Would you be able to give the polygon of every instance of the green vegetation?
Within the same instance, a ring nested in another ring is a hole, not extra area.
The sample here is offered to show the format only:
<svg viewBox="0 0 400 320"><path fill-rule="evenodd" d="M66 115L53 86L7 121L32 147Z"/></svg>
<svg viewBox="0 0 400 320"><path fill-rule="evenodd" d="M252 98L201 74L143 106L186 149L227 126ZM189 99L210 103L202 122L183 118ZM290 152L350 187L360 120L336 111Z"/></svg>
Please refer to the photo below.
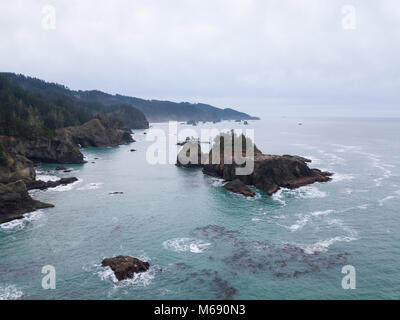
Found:
<svg viewBox="0 0 400 320"><path fill-rule="evenodd" d="M2 73L0 76L0 135L23 137L27 139L35 139L39 137L53 137L55 134L55 129L70 126L80 125L98 116L102 116L110 126L122 126L121 122L130 122L124 124L133 128L137 125L138 128L148 127L148 123L142 112L129 105L106 106L100 102L94 101L85 101L75 96L73 92L63 86L20 75ZM111 119L114 117L119 119Z"/></svg>
<svg viewBox="0 0 400 320"><path fill-rule="evenodd" d="M246 155L251 154L250 150L256 154L261 152L256 146L251 139L247 137L243 134L239 135L232 130L229 132L225 132L220 134L214 138L214 142L213 144L212 151L219 153L224 153L225 145L225 139L229 146L229 142L231 142L231 152L233 153L237 152ZM235 146L242 146L236 150Z"/></svg>
<svg viewBox="0 0 400 320"><path fill-rule="evenodd" d="M91 117L89 112L83 108L61 97L47 98L39 94L28 91L12 83L4 77L0 75L0 135L13 136L17 136L32 139L42 136L51 137L54 133L54 129L64 127L70 125L77 125L89 120Z"/></svg>
<svg viewBox="0 0 400 320"><path fill-rule="evenodd" d="M130 120L124 121L126 126L141 128L140 126L147 122L146 118L153 122L160 122L172 120L181 121L186 121L190 120L199 121L239 120L258 119L247 114L231 109L221 109L205 104L195 104L186 102L178 103L168 101L152 100L148 100L116 94L112 95L97 90L85 91L74 91L64 86L58 84L46 82L38 79L10 73L0 73L13 83L31 92L34 92L53 100L61 98L74 101L79 104L84 106L90 110L98 112L111 112L117 110L117 106L123 106L123 114L128 109L130 114L134 111L134 121ZM127 119L133 119L129 114Z"/></svg>

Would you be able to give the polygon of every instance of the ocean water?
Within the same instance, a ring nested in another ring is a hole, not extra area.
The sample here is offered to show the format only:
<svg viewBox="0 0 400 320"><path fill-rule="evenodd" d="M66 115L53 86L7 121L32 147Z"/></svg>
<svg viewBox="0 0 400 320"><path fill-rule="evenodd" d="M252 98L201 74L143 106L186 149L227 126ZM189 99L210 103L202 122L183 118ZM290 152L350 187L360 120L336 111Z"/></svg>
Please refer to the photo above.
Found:
<svg viewBox="0 0 400 320"><path fill-rule="evenodd" d="M113 148L83 150L88 162L84 165L69 165L73 172L65 174L54 170L55 165L42 165L38 167L39 178L46 180L75 175L80 180L71 185L45 191L32 191L32 197L55 204L55 208L42 210L27 215L24 219L0 225L0 299L400 299L400 119L307 119L279 118L250 122L249 126L231 122L201 125L195 128L239 128L255 130L255 142L264 153L300 155L314 160L311 166L336 173L332 182L315 184L295 190L282 190L270 198L259 191L256 199L250 199L224 191L222 180L204 176L200 170L178 168L171 164L151 165L146 159L146 151L151 144L141 130L135 130L136 143ZM118 255L130 255L151 262L150 270L131 279L117 283L111 271L100 266L102 259ZM356 269L356 290L342 289L342 267L350 264ZM56 269L56 290L42 289L42 268L50 264ZM149 132L160 129L167 130L168 124L153 124ZM195 129L190 126L180 124L179 129ZM110 195L111 191L124 193Z"/></svg>

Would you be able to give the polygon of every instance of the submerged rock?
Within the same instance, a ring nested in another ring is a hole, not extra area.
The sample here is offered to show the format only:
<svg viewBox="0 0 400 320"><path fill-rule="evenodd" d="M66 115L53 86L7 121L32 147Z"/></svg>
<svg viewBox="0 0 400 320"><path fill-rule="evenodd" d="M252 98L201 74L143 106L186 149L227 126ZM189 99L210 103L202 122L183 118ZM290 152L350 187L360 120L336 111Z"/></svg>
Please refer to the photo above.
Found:
<svg viewBox="0 0 400 320"><path fill-rule="evenodd" d="M102 267L110 267L113 271L118 281L124 280L133 277L135 273L139 273L147 271L151 265L149 263L140 260L129 256L116 256L118 257L104 259L102 262Z"/></svg>
<svg viewBox="0 0 400 320"><path fill-rule="evenodd" d="M256 194L240 180L238 179L236 179L224 185L224 188L229 191L234 193L241 194L247 197L254 197Z"/></svg>
<svg viewBox="0 0 400 320"><path fill-rule="evenodd" d="M63 166L58 166L54 169L57 171L67 170L68 169Z"/></svg>

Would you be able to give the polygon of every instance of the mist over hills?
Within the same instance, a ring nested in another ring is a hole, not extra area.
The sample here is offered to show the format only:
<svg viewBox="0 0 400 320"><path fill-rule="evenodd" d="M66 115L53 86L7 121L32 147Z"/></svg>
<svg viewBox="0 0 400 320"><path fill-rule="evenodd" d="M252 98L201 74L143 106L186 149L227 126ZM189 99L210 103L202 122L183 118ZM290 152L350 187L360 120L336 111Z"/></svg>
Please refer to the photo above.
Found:
<svg viewBox="0 0 400 320"><path fill-rule="evenodd" d="M120 115L122 109L125 113L130 108L135 109L135 113L130 115L131 121L127 124L133 127L143 127L143 121L157 122L161 122L173 120L180 121L210 121L233 120L255 120L259 118L229 108L223 109L206 104L198 103L196 104L185 102L178 103L169 101L149 100L116 94L116 95L109 94L98 90L84 91L79 90L74 91L63 85L46 82L42 80L12 73L0 73L0 75L6 78L13 83L25 90L38 94L47 98L47 99L59 101L63 98L76 105L80 105L92 112L112 112L117 110ZM136 124L133 120L136 115L139 119ZM142 112L147 120L143 120Z"/></svg>

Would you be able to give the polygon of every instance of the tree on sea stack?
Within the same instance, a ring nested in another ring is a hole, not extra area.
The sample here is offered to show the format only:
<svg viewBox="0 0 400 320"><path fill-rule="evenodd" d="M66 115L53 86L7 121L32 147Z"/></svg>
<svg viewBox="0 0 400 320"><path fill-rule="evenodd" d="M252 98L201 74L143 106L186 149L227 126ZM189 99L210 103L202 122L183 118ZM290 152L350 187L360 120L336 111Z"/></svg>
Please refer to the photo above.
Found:
<svg viewBox="0 0 400 320"><path fill-rule="evenodd" d="M233 130L229 132L225 132L220 134L214 138L214 142L211 150L209 154L209 163L223 166L226 164L232 164L236 165L237 173L239 175L248 175L252 173L254 166L254 156L262 152L256 147L251 138L245 136L243 133L239 135Z"/></svg>

